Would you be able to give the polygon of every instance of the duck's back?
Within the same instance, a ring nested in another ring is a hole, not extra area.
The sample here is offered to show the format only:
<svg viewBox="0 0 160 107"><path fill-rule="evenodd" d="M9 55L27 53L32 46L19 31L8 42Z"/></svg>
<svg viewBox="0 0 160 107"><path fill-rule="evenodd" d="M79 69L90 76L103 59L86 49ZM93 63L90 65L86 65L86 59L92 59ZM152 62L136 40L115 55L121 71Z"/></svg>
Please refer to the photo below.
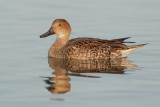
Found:
<svg viewBox="0 0 160 107"><path fill-rule="evenodd" d="M64 47L63 52L63 53L66 58L81 59L98 59L115 58L122 57L122 50L127 50L128 48L129 47L124 44L123 44L125 39L129 39L127 38L123 38L111 40L105 40L94 38L76 38L68 41L67 45Z"/></svg>

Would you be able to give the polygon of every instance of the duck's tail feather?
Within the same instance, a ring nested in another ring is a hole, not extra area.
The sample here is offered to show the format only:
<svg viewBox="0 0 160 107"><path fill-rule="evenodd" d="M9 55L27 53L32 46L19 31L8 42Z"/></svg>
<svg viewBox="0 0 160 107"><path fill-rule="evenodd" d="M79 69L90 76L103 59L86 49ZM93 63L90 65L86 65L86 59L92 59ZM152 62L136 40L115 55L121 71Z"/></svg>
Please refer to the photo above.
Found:
<svg viewBox="0 0 160 107"><path fill-rule="evenodd" d="M147 43L143 44L135 45L128 46L128 49L133 49L133 48L137 49L144 46L145 45L147 45Z"/></svg>
<svg viewBox="0 0 160 107"><path fill-rule="evenodd" d="M136 45L128 46L128 48L124 50L121 51L122 55L122 57L125 57L132 52L137 49L144 46L145 45L147 44L139 44L141 45Z"/></svg>

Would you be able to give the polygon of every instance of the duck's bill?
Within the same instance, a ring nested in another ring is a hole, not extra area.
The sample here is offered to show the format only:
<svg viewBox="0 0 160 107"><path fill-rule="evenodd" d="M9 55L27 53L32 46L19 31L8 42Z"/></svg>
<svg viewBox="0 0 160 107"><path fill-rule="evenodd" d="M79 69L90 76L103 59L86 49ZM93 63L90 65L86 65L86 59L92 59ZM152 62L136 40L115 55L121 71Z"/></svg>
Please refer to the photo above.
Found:
<svg viewBox="0 0 160 107"><path fill-rule="evenodd" d="M44 38L53 34L55 34L52 29L51 27L47 32L41 35L40 34L40 38Z"/></svg>

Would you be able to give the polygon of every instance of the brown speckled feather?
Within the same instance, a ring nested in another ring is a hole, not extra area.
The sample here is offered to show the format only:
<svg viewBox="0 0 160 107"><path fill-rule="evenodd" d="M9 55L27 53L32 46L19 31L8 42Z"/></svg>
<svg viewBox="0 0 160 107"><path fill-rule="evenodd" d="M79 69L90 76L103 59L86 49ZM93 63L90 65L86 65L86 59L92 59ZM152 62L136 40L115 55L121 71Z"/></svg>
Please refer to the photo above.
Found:
<svg viewBox="0 0 160 107"><path fill-rule="evenodd" d="M94 38L75 38L77 39L72 39L68 41L67 45L64 47L63 52L63 53L66 58L81 59L99 59L110 58L121 57L122 55L122 50L126 50L130 48L130 46L125 46L127 45L123 44L124 40L128 39L129 38L125 38L110 40L105 40ZM134 46L133 48L135 48Z"/></svg>

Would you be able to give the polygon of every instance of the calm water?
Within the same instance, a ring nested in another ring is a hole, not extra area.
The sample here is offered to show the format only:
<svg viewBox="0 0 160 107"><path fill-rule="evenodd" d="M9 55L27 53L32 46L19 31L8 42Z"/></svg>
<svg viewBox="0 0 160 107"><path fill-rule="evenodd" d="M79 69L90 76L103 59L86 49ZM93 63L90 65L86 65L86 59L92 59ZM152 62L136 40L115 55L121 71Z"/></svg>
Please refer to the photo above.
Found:
<svg viewBox="0 0 160 107"><path fill-rule="evenodd" d="M79 106L80 107L88 107L90 106L95 107L99 106L122 107L156 107L160 106L160 41L160 1L156 0L82 0L78 1L72 0L41 0L37 1L29 0L25 1L21 0L0 0L0 33L1 37L0 42L0 103L0 107L33 107L37 106L42 107L46 106L47 107L51 106L60 107L66 106L67 107ZM130 41L135 41L138 43L149 43L149 44L131 54L125 59L117 64L116 60L109 63L114 65L114 67L108 64L108 62L84 62L74 62L70 63L63 61L58 64L47 57L49 47L56 38L54 35L44 39L40 39L39 35L47 31L52 22L55 18L65 18L70 22L72 29L72 34L70 38L81 37L95 37L104 39L108 39L126 37L130 36L131 37ZM93 68L95 64L100 65L92 70L88 69L88 67ZM65 64L75 64L66 69Z"/></svg>

